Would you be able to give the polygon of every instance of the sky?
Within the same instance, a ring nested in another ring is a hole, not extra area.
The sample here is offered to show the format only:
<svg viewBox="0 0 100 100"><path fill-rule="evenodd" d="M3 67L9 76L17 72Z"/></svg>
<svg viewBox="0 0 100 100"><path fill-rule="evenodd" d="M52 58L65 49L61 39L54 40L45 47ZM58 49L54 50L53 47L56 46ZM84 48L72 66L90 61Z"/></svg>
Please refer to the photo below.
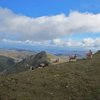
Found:
<svg viewBox="0 0 100 100"><path fill-rule="evenodd" d="M100 5L100 0L0 0L0 47L8 47L12 48L16 46L17 47L22 46L24 49L25 45L27 47L43 46L45 47L68 48L75 48L88 49L92 49L99 50L100 48L100 8L99 3Z"/></svg>

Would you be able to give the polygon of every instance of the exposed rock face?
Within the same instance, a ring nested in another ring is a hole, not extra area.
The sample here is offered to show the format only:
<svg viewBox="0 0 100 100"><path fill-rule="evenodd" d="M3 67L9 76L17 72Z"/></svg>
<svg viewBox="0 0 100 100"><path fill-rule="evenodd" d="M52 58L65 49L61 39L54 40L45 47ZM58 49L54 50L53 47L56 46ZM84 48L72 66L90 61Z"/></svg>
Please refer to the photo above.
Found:
<svg viewBox="0 0 100 100"><path fill-rule="evenodd" d="M49 65L50 63L50 59L48 57L47 53L44 51L41 52L36 55L35 56L33 60L32 61L32 65L37 67L41 64L44 63L45 65Z"/></svg>

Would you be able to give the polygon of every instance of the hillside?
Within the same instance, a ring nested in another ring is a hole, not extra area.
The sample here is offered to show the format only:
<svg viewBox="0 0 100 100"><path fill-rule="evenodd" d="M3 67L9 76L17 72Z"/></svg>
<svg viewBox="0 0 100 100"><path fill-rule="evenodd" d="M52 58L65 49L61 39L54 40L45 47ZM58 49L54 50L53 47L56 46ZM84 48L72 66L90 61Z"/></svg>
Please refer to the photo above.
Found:
<svg viewBox="0 0 100 100"><path fill-rule="evenodd" d="M31 67L34 68L40 67L38 66L42 63L48 63L49 65L50 61L48 57L46 52L44 51L41 52L36 54L37 55L32 55L27 57L20 62L15 64L15 66L13 66L13 67L8 69L6 73L8 74L11 73L18 73L23 72L29 70Z"/></svg>
<svg viewBox="0 0 100 100"><path fill-rule="evenodd" d="M78 60L77 62L61 63L63 64L53 65L48 67L42 68L38 68L34 70L30 70L19 74L9 75L8 76L4 75L0 76L0 99L3 100L100 100L100 60L99 62L100 56L100 52L99 52L94 55L93 59L89 60Z"/></svg>
<svg viewBox="0 0 100 100"><path fill-rule="evenodd" d="M12 67L15 63L13 59L9 57L4 56L0 56L0 72L2 72L6 71L7 69ZM1 74L2 73L0 73L0 74Z"/></svg>
<svg viewBox="0 0 100 100"><path fill-rule="evenodd" d="M46 66L51 66L49 65L57 64L65 62L65 59L67 62L67 59L62 57L56 56L52 54L50 54L44 51L40 51L42 52L35 54L37 55L32 55L28 56L20 62L16 63L13 67L8 69L6 72L7 74L12 73L18 73L26 71L30 69L30 68L33 69L37 68L41 65L39 64L46 64ZM59 58L60 59L59 62L55 63L53 63L53 60L55 60Z"/></svg>

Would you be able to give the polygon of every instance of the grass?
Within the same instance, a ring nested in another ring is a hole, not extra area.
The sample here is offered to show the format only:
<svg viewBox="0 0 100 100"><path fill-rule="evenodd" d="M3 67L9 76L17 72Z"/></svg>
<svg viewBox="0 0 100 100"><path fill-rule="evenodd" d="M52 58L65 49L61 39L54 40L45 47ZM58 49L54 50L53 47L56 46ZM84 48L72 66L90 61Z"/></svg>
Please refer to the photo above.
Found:
<svg viewBox="0 0 100 100"><path fill-rule="evenodd" d="M34 70L28 71L22 73L9 75L8 76L4 75L0 76L0 100L100 100L100 60L99 62L100 56L99 56L96 55L92 60L80 60L76 62L73 62L65 63L57 65L53 65L49 67L42 68L38 68Z"/></svg>

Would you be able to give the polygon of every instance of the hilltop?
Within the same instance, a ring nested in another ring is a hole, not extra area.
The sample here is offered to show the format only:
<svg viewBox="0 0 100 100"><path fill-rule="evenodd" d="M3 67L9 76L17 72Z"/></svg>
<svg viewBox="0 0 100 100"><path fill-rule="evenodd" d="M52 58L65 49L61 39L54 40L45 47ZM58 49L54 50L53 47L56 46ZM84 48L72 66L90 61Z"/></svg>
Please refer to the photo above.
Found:
<svg viewBox="0 0 100 100"><path fill-rule="evenodd" d="M42 68L38 68L34 70L29 70L18 74L8 75L9 76L4 75L0 76L0 96L1 100L100 100L100 60L99 62L100 56L100 52L96 52L98 53L94 54L93 59L87 59L79 60L75 62L63 63L55 65L51 65L48 67Z"/></svg>

